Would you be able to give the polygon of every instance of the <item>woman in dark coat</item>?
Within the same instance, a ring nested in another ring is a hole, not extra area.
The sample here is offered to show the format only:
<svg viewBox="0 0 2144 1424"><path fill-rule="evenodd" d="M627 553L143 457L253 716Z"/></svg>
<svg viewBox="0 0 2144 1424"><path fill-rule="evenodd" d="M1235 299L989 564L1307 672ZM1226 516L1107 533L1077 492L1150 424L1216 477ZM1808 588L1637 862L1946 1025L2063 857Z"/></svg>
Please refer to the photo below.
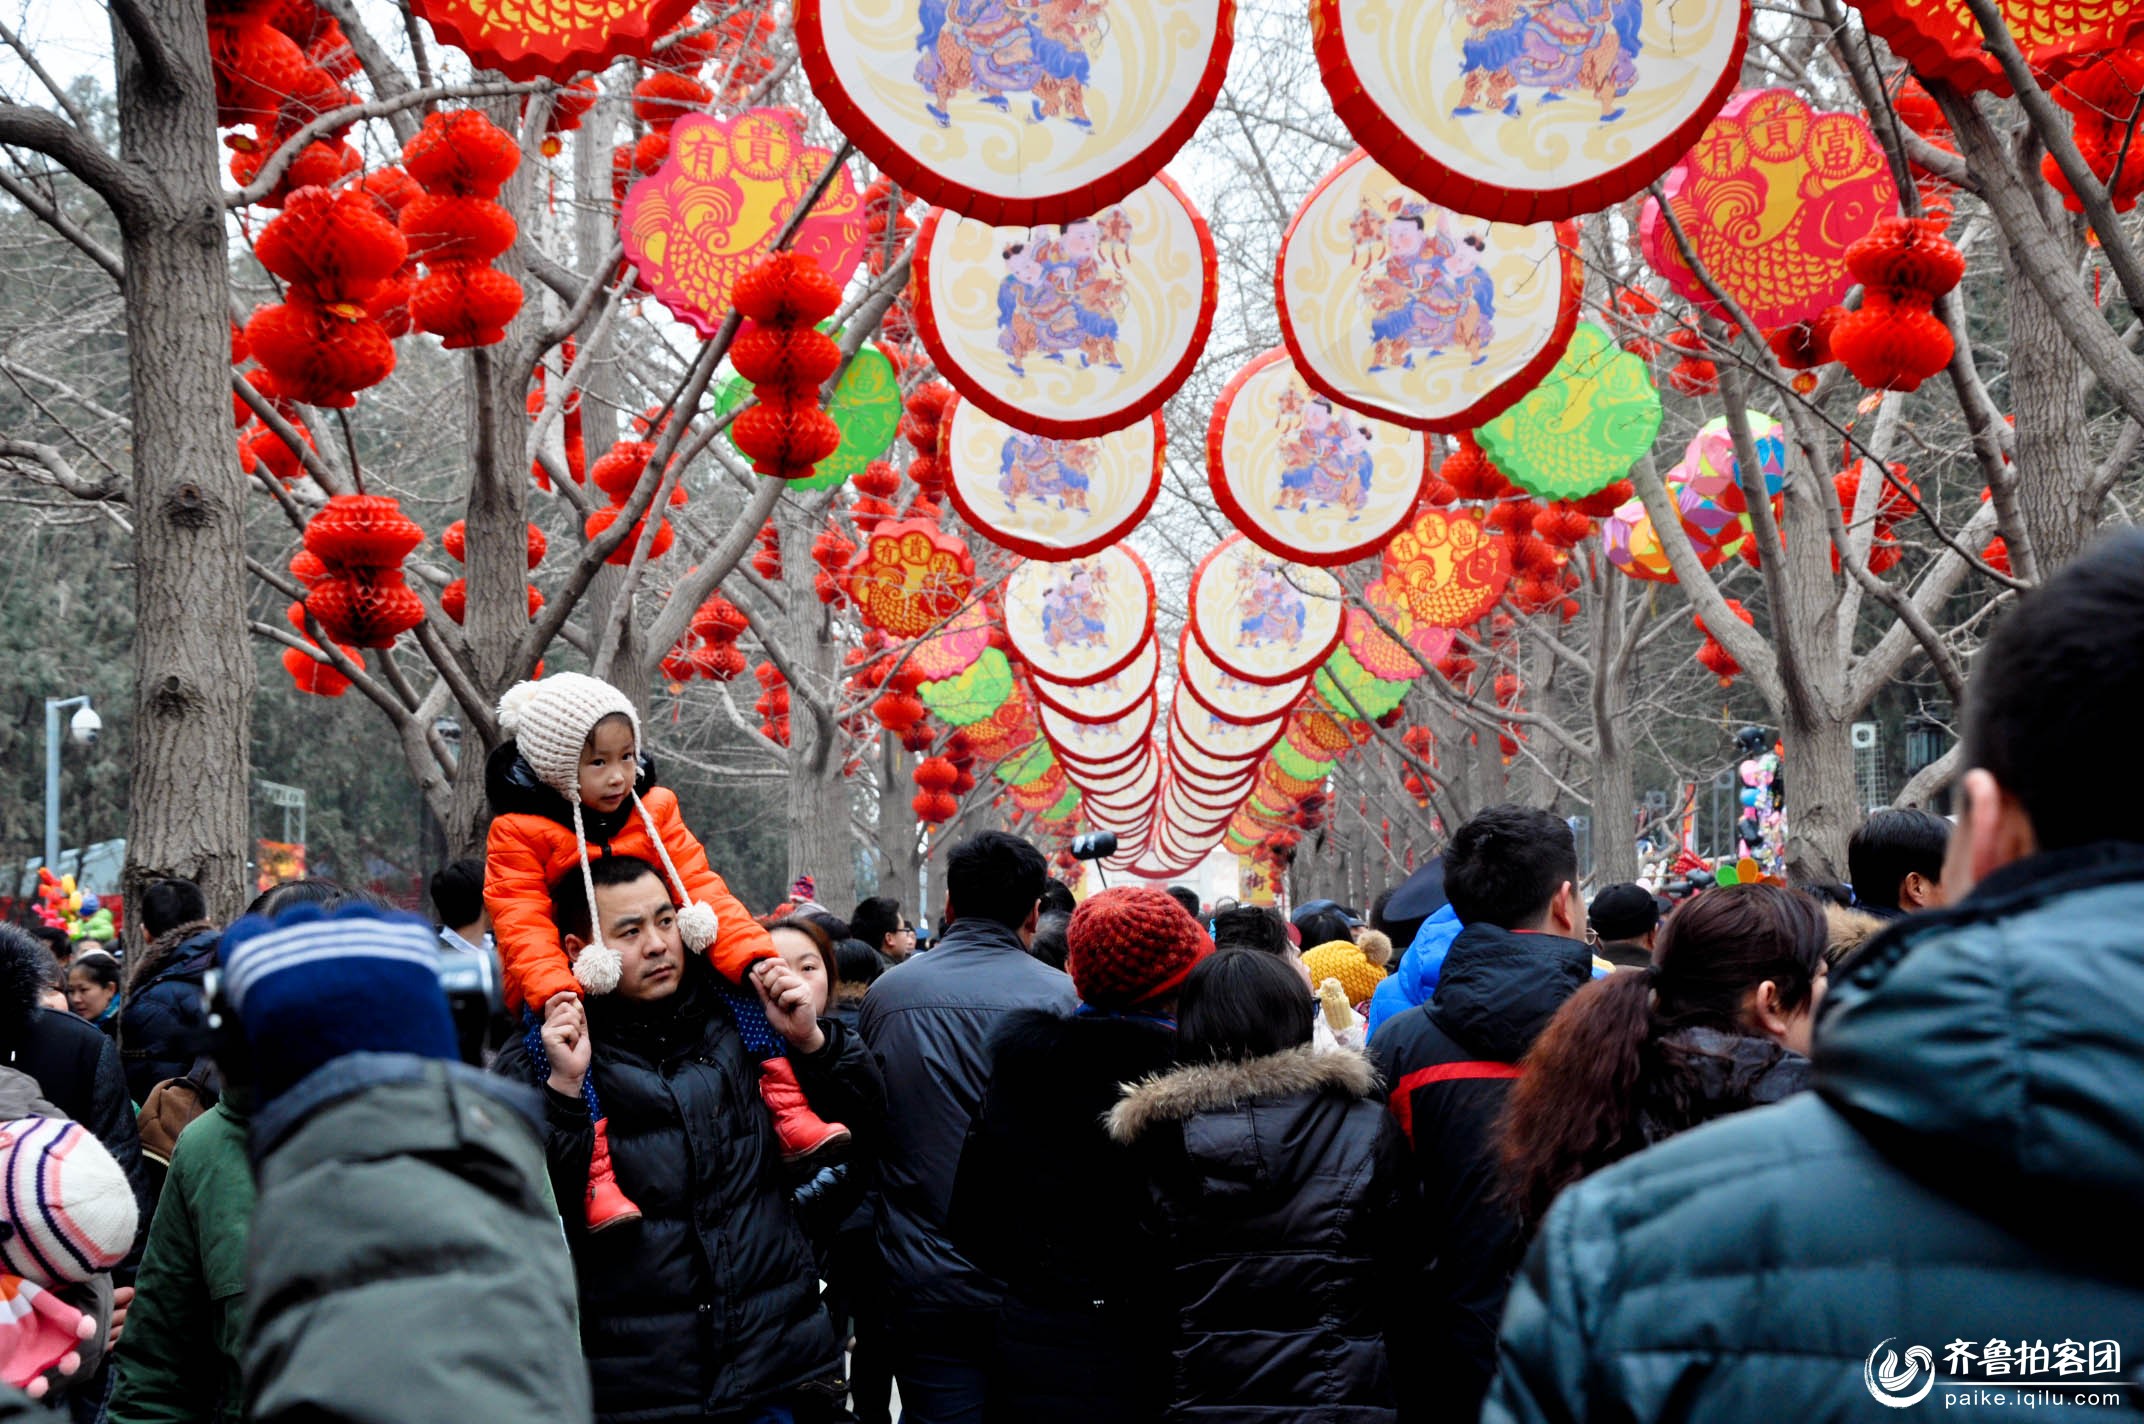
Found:
<svg viewBox="0 0 2144 1424"><path fill-rule="evenodd" d="M1109 1116L1111 1137L1133 1148L1145 1171L1166 1278L1162 1302L1172 1315L1167 1420L1203 1423L1391 1424L1398 1417L1387 1329L1404 1329L1408 1264L1393 1243L1406 1239L1411 1187L1404 1138L1379 1098L1369 1061L1352 1050L1319 1053L1311 1047L1313 1002L1298 971L1271 954L1233 949L1214 955L1188 976L1179 1001L1178 1068L1130 1088Z"/></svg>
<svg viewBox="0 0 2144 1424"><path fill-rule="evenodd" d="M203 985L207 971L216 965L220 929L208 920L204 896L191 881L170 879L153 882L143 893L142 922L150 941L131 965L119 1019L120 1054L130 1096L142 1104L158 1082L188 1075L208 1051L207 1000ZM214 1083L208 1083L208 1102L214 1102Z"/></svg>
<svg viewBox="0 0 2144 1424"><path fill-rule="evenodd" d="M1810 1030L1825 989L1829 929L1822 905L1812 897L1784 886L1756 884L1716 889L1679 907L1665 924L1650 969L1618 972L1584 987L1563 1005L1530 1049L1509 1100L1502 1147L1505 1184L1527 1239L1563 1187L1603 1167L1711 1119L1780 1100L1811 1085Z"/></svg>
<svg viewBox="0 0 2144 1424"><path fill-rule="evenodd" d="M1157 889L1122 887L1090 895L1069 919L1067 965L1082 1005L1070 1019L1034 1010L1012 1016L995 1037L992 1079L962 1155L949 1219L955 1243L976 1264L1007 1285L986 1399L985 1424L1132 1424L1157 1418L1166 1394L1167 1316L1159 1310L1161 1249L1150 1233L1144 1177L1130 1153L1110 1138L1103 1123L1124 1084L1166 1070L1173 1060L1175 997L1184 978L1211 950L1210 939L1175 899Z"/></svg>

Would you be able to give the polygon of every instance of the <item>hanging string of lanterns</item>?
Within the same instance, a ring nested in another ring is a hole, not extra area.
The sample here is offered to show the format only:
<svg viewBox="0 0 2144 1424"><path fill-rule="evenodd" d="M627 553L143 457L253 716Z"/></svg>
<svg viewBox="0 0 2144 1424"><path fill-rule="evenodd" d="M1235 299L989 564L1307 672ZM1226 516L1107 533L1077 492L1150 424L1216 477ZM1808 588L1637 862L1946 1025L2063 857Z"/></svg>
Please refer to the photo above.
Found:
<svg viewBox="0 0 2144 1424"><path fill-rule="evenodd" d="M304 547L323 564L323 573L311 583L305 602L306 610L336 642L371 648L390 648L399 636L424 621L424 604L405 583L402 563L424 540L423 530L405 516L392 496L347 494L333 497L308 524L304 533Z"/></svg>
<svg viewBox="0 0 2144 1424"><path fill-rule="evenodd" d="M481 112L473 109L431 114L403 150L403 166L424 192L403 209L404 231L415 257L428 269L410 297L410 313L417 328L441 337L447 350L497 344L525 299L519 283L489 264L513 245L518 230L513 217L495 199L521 160L517 143Z"/></svg>
<svg viewBox="0 0 2144 1424"><path fill-rule="evenodd" d="M1942 218L1882 220L1846 250L1847 267L1863 287L1861 307L1840 320L1831 335L1831 349L1861 384L1869 388L1909 392L1947 366L1954 351L1954 339L1945 323L1932 312L1934 302L1960 284L1966 267L1962 252L1946 238Z"/></svg>
<svg viewBox="0 0 2144 1424"><path fill-rule="evenodd" d="M256 310L244 333L252 354L273 376L284 400L343 409L355 405L355 392L381 383L395 368L395 353L389 333L366 306L380 287L402 267L407 251L405 239L366 192L307 187L292 194L283 211L263 229L255 243L255 254L267 269L285 282L285 301Z"/></svg>
<svg viewBox="0 0 2144 1424"><path fill-rule="evenodd" d="M753 267L735 286L735 304L747 324L739 330L728 353L733 367L752 384L756 404L739 413L731 427L731 439L764 478L808 479L817 464L840 445L840 427L819 407L819 389L840 363L839 345L815 327L839 309L840 288L810 256L786 250Z"/></svg>

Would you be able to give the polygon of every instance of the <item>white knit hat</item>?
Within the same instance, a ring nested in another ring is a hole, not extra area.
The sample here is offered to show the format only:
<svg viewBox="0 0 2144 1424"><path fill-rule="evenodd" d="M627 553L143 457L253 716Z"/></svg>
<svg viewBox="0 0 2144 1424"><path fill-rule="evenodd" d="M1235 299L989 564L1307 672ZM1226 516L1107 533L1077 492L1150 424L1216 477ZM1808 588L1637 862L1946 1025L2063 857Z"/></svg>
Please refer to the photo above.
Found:
<svg viewBox="0 0 2144 1424"><path fill-rule="evenodd" d="M497 710L501 730L516 741L518 751L538 777L570 802L580 867L590 913L590 940L575 960L572 970L585 992L598 995L612 992L622 975L622 956L602 942L578 785L582 753L596 726L611 715L623 715L630 723L636 748L640 740L640 726L634 704L621 690L595 677L563 671L541 680L519 682L502 695ZM714 941L720 925L713 908L691 899L653 818L635 789L628 792L672 886L682 938L689 949L699 953Z"/></svg>
<svg viewBox="0 0 2144 1424"><path fill-rule="evenodd" d="M124 1172L102 1143L80 1124L60 1117L26 1117L0 1125L0 1183L6 1194L0 1201L0 1269L49 1287L84 1281L121 1263L132 1246L139 1222L137 1202Z"/></svg>
<svg viewBox="0 0 2144 1424"><path fill-rule="evenodd" d="M613 715L623 716L630 722L636 746L641 736L635 705L621 690L597 678L573 672L560 672L538 681L524 681L509 689L501 698L497 708L501 730L516 741L520 753L541 780L569 800L578 800L579 771L582 753L597 724Z"/></svg>

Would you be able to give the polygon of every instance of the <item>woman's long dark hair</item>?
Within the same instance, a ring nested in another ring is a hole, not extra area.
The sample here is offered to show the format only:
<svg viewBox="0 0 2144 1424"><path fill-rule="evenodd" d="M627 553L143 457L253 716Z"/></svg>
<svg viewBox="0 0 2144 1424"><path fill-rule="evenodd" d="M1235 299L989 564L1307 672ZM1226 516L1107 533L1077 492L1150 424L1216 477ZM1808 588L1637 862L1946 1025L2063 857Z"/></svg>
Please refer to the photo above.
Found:
<svg viewBox="0 0 2144 1424"><path fill-rule="evenodd" d="M1191 972L1180 989L1177 1015L1179 1060L1187 1063L1249 1060L1298 1047L1311 1042L1313 1002L1301 971L1262 951L1242 948L1222 950L1205 957Z"/></svg>
<svg viewBox="0 0 2144 1424"><path fill-rule="evenodd" d="M1827 943L1826 918L1814 898L1784 886L1753 884L1716 889L1681 905L1665 923L1649 971L1619 971L1583 987L1559 1010L1529 1051L1508 1102L1501 1138L1506 1197L1529 1235L1562 1187L1646 1146L1640 1109L1678 1127L1694 1124L1701 1109L1686 1053L1667 1036L1695 1026L1747 1034L1742 1008L1749 993L1767 980L1774 982L1781 1011L1792 1012L1809 1001Z"/></svg>

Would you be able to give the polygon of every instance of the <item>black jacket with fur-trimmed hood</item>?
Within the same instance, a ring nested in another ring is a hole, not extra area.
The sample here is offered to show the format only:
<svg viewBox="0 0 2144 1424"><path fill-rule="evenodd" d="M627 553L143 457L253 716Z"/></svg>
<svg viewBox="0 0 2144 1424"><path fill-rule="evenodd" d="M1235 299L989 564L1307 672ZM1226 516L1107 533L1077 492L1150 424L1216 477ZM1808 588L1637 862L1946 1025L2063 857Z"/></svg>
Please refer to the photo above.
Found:
<svg viewBox="0 0 2144 1424"><path fill-rule="evenodd" d="M1410 1273L1392 1249L1413 1196L1403 1135L1377 1098L1377 1078L1367 1059L1351 1051L1320 1053L1305 1047L1253 1060L1189 1065L1147 1080L1129 1090L1110 1115L1111 1136L1131 1146L1145 1169L1167 1274L1166 1300L1174 1316L1167 1419L1221 1424L1253 1419L1316 1419L1325 1424L1388 1424L1397 1417L1388 1330L1408 1318L1402 1295Z"/></svg>

